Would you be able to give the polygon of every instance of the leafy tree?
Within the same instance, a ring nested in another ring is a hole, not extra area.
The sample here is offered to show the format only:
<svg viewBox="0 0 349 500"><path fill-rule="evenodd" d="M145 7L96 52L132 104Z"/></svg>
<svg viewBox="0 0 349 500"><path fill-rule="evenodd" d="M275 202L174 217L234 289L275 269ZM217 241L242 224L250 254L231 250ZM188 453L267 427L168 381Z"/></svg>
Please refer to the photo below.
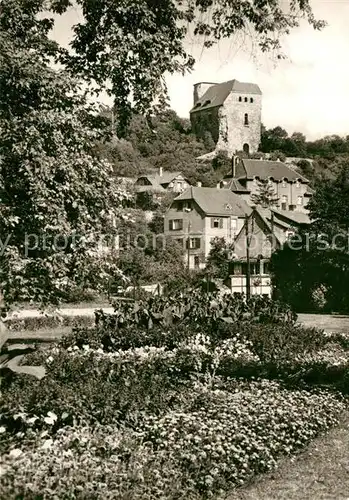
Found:
<svg viewBox="0 0 349 500"><path fill-rule="evenodd" d="M278 206L279 199L277 196L273 187L268 180L259 180L258 182L257 193L251 195L251 199L254 204L266 208Z"/></svg>
<svg viewBox="0 0 349 500"><path fill-rule="evenodd" d="M347 285L349 278L349 263L348 232L349 210L349 163L344 163L336 179L324 179L317 184L315 193L309 203L310 216L313 221L308 230L301 231L296 240L288 244L281 250L275 253L272 258L272 264L274 272L274 282L277 289L284 299L301 309L307 308L312 310L319 303L318 298L319 290L321 290L325 310L333 311L349 312L349 301L347 291Z"/></svg>
<svg viewBox="0 0 349 500"><path fill-rule="evenodd" d="M228 153L224 150L220 151L218 151L212 161L212 166L214 170L222 169L227 170L227 169L231 168L231 163L232 161L230 157L229 159Z"/></svg>
<svg viewBox="0 0 349 500"><path fill-rule="evenodd" d="M315 171L315 169L313 165L310 161L303 159L305 160L300 160L297 164L297 166L300 170L301 172L306 178L311 179L313 178Z"/></svg>
<svg viewBox="0 0 349 500"><path fill-rule="evenodd" d="M94 155L94 144L103 138L106 124L89 101L81 86L64 70L56 71L50 65L51 58L58 52L57 45L48 38L53 22L39 17L42 5L40 1L21 2L10 0L1 6L0 19L0 186L1 211L0 226L2 248L0 278L5 301L24 300L53 301L63 297L76 287L90 287L96 290L103 285L108 274L117 272L112 253L104 254L99 245L104 235L111 241L115 232L114 223L127 196L111 177L111 166Z"/></svg>
<svg viewBox="0 0 349 500"><path fill-rule="evenodd" d="M124 196L114 184L109 164L101 160L101 145L115 129L119 136L125 136L133 111L146 116L146 129L139 122L137 132L142 138L141 153L151 158L150 139L159 149L158 161L174 164L173 158L177 153L174 143L172 152L162 148L162 138L154 140L153 111L163 111L167 104L167 92L164 77L166 73L185 72L192 68L195 60L185 51L185 38L190 28L194 27L194 36L206 35L204 45L208 46L243 29L248 24L255 29L262 50L279 49L279 40L275 36L276 29L281 34L296 26L299 14L304 16L315 29L324 25L314 19L308 0L295 0L287 11L277 3L263 5L257 0L227 6L225 0L203 1L160 0L156 2L145 0L114 1L66 0L8 0L2 3L0 13L0 132L2 237L6 240L6 248L3 252L1 278L6 300L25 299L51 300L74 286L99 286L108 274L117 271L99 252L96 243L101 233L113 234L114 221ZM48 36L54 25L54 15L63 15L73 4L80 8L83 18L74 28L70 52L61 47ZM114 111L113 126L99 114L88 98L86 88L95 95L104 90L114 97ZM132 162L134 154L125 143L117 146L118 161L125 162L128 153ZM34 234L40 243L29 249L23 242L25 234ZM173 132L185 131L185 124L173 119ZM58 63L60 70L52 70L54 63ZM187 147L191 147L192 138L188 136ZM42 241L48 237L49 245L43 245ZM179 154L178 165L183 161ZM158 125L161 130L161 116Z"/></svg>
<svg viewBox="0 0 349 500"><path fill-rule="evenodd" d="M211 248L209 254L207 258L207 265L206 269L208 273L217 278L224 279L228 277L229 273L230 263L233 257L234 245L226 242L225 238L218 238L218 237L213 240L211 244Z"/></svg>
<svg viewBox="0 0 349 500"><path fill-rule="evenodd" d="M44 18L42 22L52 24L48 17L49 13L62 14L76 4L81 10L83 20L75 25L71 45L74 52L60 51L60 61L72 70L76 76L84 78L88 84L95 83L96 91L105 90L115 97L115 109L118 116L118 134L124 133L133 108L139 113L147 115L151 125L150 109L163 109L167 102L167 91L164 74L177 72L184 73L191 70L195 62L191 54L187 53L185 41L188 34L202 41L204 47L209 47L221 40L248 29L263 52L274 51L281 57L281 37L297 26L302 16L316 29L321 29L326 23L315 19L308 0L296 0L287 6L280 1L268 2L238 0L237 2L197 0L156 0L129 0L125 1L101 0L94 2L87 0L29 0L25 3L20 0L9 0L7 4L15 20L18 9L34 10Z"/></svg>

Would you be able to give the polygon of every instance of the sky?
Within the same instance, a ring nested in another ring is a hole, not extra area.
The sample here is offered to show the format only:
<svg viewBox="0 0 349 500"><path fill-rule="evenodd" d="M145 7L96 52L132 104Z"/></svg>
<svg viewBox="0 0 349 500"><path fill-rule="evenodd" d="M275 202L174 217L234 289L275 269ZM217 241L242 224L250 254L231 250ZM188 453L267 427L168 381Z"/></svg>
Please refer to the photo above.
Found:
<svg viewBox="0 0 349 500"><path fill-rule="evenodd" d="M291 134L295 131L304 133L309 141L328 135L338 134L344 136L349 135L349 0L312 0L311 4L316 18L326 20L329 25L320 32L314 30L304 22L282 40L283 50L288 59L276 62L271 56L262 55L242 47L241 37L220 42L219 45L203 51L201 45L188 40L187 47L197 60L193 72L185 76L172 75L167 78L171 106L181 117L189 117L189 112L192 106L193 84L202 81L222 82L233 79L257 83L263 92L262 121L268 129L280 125ZM71 35L70 27L82 18L77 10L72 10L57 20L53 35L59 42L66 44Z"/></svg>

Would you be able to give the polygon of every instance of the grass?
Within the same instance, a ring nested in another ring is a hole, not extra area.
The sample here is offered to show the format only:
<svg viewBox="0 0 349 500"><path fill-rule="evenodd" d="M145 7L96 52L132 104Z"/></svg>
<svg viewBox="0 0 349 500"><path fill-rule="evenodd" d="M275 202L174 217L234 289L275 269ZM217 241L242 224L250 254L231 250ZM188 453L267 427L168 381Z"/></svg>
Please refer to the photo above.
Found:
<svg viewBox="0 0 349 500"><path fill-rule="evenodd" d="M277 470L272 473L263 476L245 488L240 489L228 496L227 500L338 500L349 500L349 413L347 413L339 426L329 431L326 435L316 439L311 443L305 452L281 462Z"/></svg>
<svg viewBox="0 0 349 500"><path fill-rule="evenodd" d="M335 315L311 314L299 314L298 318L298 322L303 324L306 327L315 327L321 330L324 330L328 332L338 332L345 333L349 332L349 316Z"/></svg>

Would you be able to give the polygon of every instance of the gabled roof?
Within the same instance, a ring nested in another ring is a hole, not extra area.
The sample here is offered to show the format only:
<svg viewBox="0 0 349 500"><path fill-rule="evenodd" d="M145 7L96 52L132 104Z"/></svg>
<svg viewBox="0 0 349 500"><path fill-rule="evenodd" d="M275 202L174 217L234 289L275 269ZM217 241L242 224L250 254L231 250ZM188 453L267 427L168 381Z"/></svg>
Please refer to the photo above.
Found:
<svg viewBox="0 0 349 500"><path fill-rule="evenodd" d="M201 110L223 105L223 104L231 92L234 92L244 94L254 94L261 95L262 93L258 85L251 83L244 82L240 82L234 79L229 81L217 84L213 84L195 104L195 105L190 112L195 112Z"/></svg>
<svg viewBox="0 0 349 500"><path fill-rule="evenodd" d="M310 224L310 219L308 214L304 212L291 211L287 211L279 210L275 208L273 208L274 215L276 219L279 219L284 220L290 224L291 225L295 223L295 224L299 225L306 224Z"/></svg>
<svg viewBox="0 0 349 500"><path fill-rule="evenodd" d="M164 187L163 186L168 184L179 176L182 176L182 172L179 171L175 172L169 172L165 171L161 176L157 173L151 174L144 174L138 177L136 181L136 186L137 191L147 191L151 190L156 191L163 191ZM138 186L137 183L141 179L146 179L151 184L145 185Z"/></svg>
<svg viewBox="0 0 349 500"><path fill-rule="evenodd" d="M274 223L275 223L287 229L296 226L304 224L310 224L310 219L307 213L285 210L279 210L275 207L271 208L263 208L258 206L253 209L255 210L264 221L271 229L271 225L272 213L274 216Z"/></svg>
<svg viewBox="0 0 349 500"><path fill-rule="evenodd" d="M298 179L305 183L309 182L307 179L289 167L285 163L278 161L260 160L250 159L241 159L239 165L245 173L241 178L253 179L254 177L258 177L264 179L271 177L275 180L281 181L285 178L289 181L295 181Z"/></svg>
<svg viewBox="0 0 349 500"><path fill-rule="evenodd" d="M225 176L221 182L225 182L224 183L223 189L229 189L232 191L236 193L250 193L250 190L249 190L241 184L239 180L230 176Z"/></svg>
<svg viewBox="0 0 349 500"><path fill-rule="evenodd" d="M231 216L242 217L252 212L251 207L238 195L227 189L222 189L202 187L191 187L175 198L174 202L183 200L194 200L201 209L206 215Z"/></svg>

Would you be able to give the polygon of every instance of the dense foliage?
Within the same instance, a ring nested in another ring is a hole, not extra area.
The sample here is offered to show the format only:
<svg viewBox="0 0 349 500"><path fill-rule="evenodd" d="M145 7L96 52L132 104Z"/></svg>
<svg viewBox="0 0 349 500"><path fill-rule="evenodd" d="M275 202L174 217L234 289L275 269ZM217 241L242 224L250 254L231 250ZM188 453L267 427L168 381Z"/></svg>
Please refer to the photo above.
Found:
<svg viewBox="0 0 349 500"><path fill-rule="evenodd" d="M105 282L106 277L117 272L113 253L101 256L99 244L111 244L120 208L129 195L114 181L110 165L93 153L95 142L101 140L105 133L106 122L99 117L79 82L65 71L52 69L52 58L58 50L57 45L49 39L48 34L54 23L49 20L38 18L41 2L20 2L12 0L1 6L0 17L0 219L2 241L0 282L5 301L56 301L65 297L79 287L99 289Z"/></svg>
<svg viewBox="0 0 349 500"><path fill-rule="evenodd" d="M285 316L279 305L257 297L244 305L242 299L197 292L184 294L174 300L161 298L142 302L131 309L121 305L111 317L98 312L96 328L88 330L78 330L58 343L29 356L28 362L44 363L48 371L43 383L20 376L4 381L2 397L3 414L0 423L0 443L3 459L1 495L7 499L22 496L26 498L89 495L106 498L193 499L220 498L229 487L242 485L259 473L272 469L280 457L293 453L336 422L346 405L339 393L315 386L327 384L346 393L349 373L349 338L343 335L330 335L293 325L294 318Z"/></svg>
<svg viewBox="0 0 349 500"><path fill-rule="evenodd" d="M302 158L296 162L301 174L312 181L324 178L334 178L339 172L342 164L348 160L349 154L349 136L343 137L336 135L327 136L310 142L301 132L295 132L289 136L286 130L279 125L269 130L262 126L262 131L260 149L261 152L271 154L273 159L273 155L277 155L282 161L285 157L289 157Z"/></svg>
<svg viewBox="0 0 349 500"><path fill-rule="evenodd" d="M198 140L192 131L189 120L180 118L174 111L169 110L160 113L152 119L152 125L150 129L145 118L140 115L132 115L128 128L123 139L118 139L114 137L108 142L100 142L95 146L100 155L112 164L114 172L117 176L137 177L144 173L158 173L160 167L167 171L179 171L194 185L199 181L206 187L215 187L217 183L227 172L230 164L229 160L218 155L213 161L199 161L195 159L215 149L215 144L210 133L207 133L204 140ZM104 109L101 115L111 122L113 114L111 109Z"/></svg>
<svg viewBox="0 0 349 500"><path fill-rule="evenodd" d="M76 0L84 19L75 26L72 44L73 53L65 55L61 58L66 65L89 83L95 82L99 90L105 89L113 96L118 118L118 134L124 133L132 108L147 117L151 125L150 109L163 109L166 103L167 95L165 74L179 72L183 74L192 69L195 61L186 48L187 34L202 42L203 47L209 47L223 39L241 33L251 36L263 52L273 51L280 52L280 37L299 25L300 17L304 18L316 29L321 29L325 23L315 20L308 0L296 0L287 6L278 1L265 3L255 0L249 3L242 0L232 3L221 0L210 1L202 0L160 0L156 2L131 0L116 3L109 0L102 0L97 3L84 0ZM51 0L48 4L54 12L62 13L72 5L72 0ZM39 4L43 8L43 0Z"/></svg>
<svg viewBox="0 0 349 500"><path fill-rule="evenodd" d="M306 310L344 312L349 312L347 287L349 268L348 251L349 189L348 163L345 163L336 179L324 179L318 183L315 193L309 203L310 217L314 221L309 227L298 234L280 250L272 256L272 262L274 277L274 283L281 298L291 304L299 311Z"/></svg>

